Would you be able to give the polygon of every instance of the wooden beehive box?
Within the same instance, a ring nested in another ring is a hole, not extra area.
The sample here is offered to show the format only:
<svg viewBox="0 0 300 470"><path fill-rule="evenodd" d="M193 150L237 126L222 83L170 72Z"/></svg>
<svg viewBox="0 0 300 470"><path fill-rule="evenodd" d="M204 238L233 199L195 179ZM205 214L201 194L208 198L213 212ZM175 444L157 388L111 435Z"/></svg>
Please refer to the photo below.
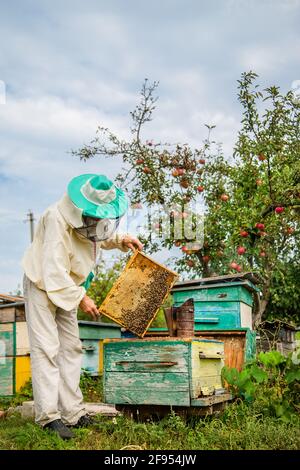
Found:
<svg viewBox="0 0 300 470"><path fill-rule="evenodd" d="M177 274L137 250L129 260L125 268L99 308L99 312L110 318L114 321L140 337L143 337L176 280L178 276Z"/></svg>
<svg viewBox="0 0 300 470"><path fill-rule="evenodd" d="M18 392L31 376L30 363L30 353L28 333L25 318L25 307L24 302L20 297L16 298L9 296L1 295L0 314L0 396L5 396L12 395L16 392Z"/></svg>
<svg viewBox="0 0 300 470"><path fill-rule="evenodd" d="M247 328L252 329L252 317L253 293L258 291L254 284L247 279L240 279L234 276L223 276L205 279L201 279L176 283L172 290L172 294L175 306L179 306L189 298L193 298L195 310L195 331L208 330L232 330L242 328Z"/></svg>
<svg viewBox="0 0 300 470"><path fill-rule="evenodd" d="M205 406L206 402L211 402L215 396L221 402L223 393L224 399L228 400L228 394L224 393L221 381L221 370L223 366L224 346L220 341L210 340L171 338L162 338L104 340L104 388L105 402L114 404L135 405L156 405L179 406Z"/></svg>
<svg viewBox="0 0 300 470"><path fill-rule="evenodd" d="M78 320L79 330L79 334L82 344L83 357L82 358L82 370L93 376L97 376L103 373L103 340L106 338L121 338L121 328L117 324L98 322L86 321Z"/></svg>

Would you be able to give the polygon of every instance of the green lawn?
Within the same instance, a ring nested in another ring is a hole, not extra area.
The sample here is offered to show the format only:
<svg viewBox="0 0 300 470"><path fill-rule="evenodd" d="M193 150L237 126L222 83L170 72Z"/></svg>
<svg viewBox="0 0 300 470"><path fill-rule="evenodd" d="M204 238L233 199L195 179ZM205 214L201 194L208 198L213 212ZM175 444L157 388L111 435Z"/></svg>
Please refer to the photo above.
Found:
<svg viewBox="0 0 300 470"><path fill-rule="evenodd" d="M114 450L128 448L141 448L147 450L173 450L177 449L188 450L214 449L219 450L268 449L275 450L300 448L300 419L296 416L293 424L286 424L275 418L261 415L255 406L249 406L243 402L239 401L228 406L221 415L204 418L195 418L187 422L173 414L160 421L139 423L121 416L114 418L98 417L95 425L88 429L75 429L76 437L70 441L63 441L55 437L48 431L44 431L28 419L23 419L16 413L9 417L0 420L0 449L97 449ZM84 376L81 381L81 385L86 401L101 400L101 381ZM10 405L15 405L31 398L31 389L29 385L12 400L0 400L0 408L6 408Z"/></svg>
<svg viewBox="0 0 300 470"><path fill-rule="evenodd" d="M276 419L266 418L262 419L258 416L251 416L245 406L233 404L229 406L227 410L221 417L215 418L198 419L191 423L186 423L179 417L172 415L159 422L136 423L125 417L109 418L99 417L98 421L92 428L76 430L76 438L69 441L63 441L38 427L32 420L22 419L18 414L0 421L0 449L101 449L112 450L121 449L128 446L138 446L143 449L154 450L182 449L186 450L203 449L234 449L238 450L249 449L300 449L300 434L299 423L292 426L280 422Z"/></svg>

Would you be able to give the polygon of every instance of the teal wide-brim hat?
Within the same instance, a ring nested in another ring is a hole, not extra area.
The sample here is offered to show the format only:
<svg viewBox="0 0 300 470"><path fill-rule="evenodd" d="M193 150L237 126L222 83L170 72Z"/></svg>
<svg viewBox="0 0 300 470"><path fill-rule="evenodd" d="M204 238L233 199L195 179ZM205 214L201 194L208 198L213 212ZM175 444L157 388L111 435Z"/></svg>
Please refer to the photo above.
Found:
<svg viewBox="0 0 300 470"><path fill-rule="evenodd" d="M68 195L72 202L79 208L83 210L83 215L100 219L105 218L116 218L124 215L128 207L128 202L124 192L119 188L110 180L105 175L87 174L83 174L72 179L67 187Z"/></svg>

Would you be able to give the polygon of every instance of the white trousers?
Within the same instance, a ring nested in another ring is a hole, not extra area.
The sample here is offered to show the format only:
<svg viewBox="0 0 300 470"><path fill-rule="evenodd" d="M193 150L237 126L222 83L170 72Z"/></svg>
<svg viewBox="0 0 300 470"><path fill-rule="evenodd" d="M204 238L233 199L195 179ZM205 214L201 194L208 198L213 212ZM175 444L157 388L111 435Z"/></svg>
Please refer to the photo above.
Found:
<svg viewBox="0 0 300 470"><path fill-rule="evenodd" d="M31 361L32 380L36 422L42 426L56 419L61 419L66 424L72 425L77 423L78 419L86 413L84 408L82 395L79 385L82 357L82 348L79 333L76 310L66 311L54 305L47 296L46 292L39 289L24 275L24 294L26 318L29 336Z"/></svg>

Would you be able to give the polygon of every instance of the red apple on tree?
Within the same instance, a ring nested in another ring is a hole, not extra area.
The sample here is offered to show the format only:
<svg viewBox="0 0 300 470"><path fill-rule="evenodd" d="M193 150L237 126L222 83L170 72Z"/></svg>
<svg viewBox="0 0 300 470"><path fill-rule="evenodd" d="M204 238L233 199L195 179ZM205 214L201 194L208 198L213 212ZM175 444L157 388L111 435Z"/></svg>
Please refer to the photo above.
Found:
<svg viewBox="0 0 300 470"><path fill-rule="evenodd" d="M247 231L243 230L240 231L240 236L245 238L248 237L249 233Z"/></svg>
<svg viewBox="0 0 300 470"><path fill-rule="evenodd" d="M180 247L182 242L180 240L176 240L174 243L174 244L176 247Z"/></svg>
<svg viewBox="0 0 300 470"><path fill-rule="evenodd" d="M279 214L283 212L284 211L284 207L279 206L275 208L275 213Z"/></svg>
<svg viewBox="0 0 300 470"><path fill-rule="evenodd" d="M259 256L261 257L265 257L266 256L266 252L264 251L260 251Z"/></svg>
<svg viewBox="0 0 300 470"><path fill-rule="evenodd" d="M229 266L233 269L236 270L239 265L235 262L231 262Z"/></svg>
<svg viewBox="0 0 300 470"><path fill-rule="evenodd" d="M246 248L242 246L241 246L237 248L237 251L238 255L244 255L242 254L246 253Z"/></svg>
<svg viewBox="0 0 300 470"><path fill-rule="evenodd" d="M186 189L187 188L189 187L189 183L188 180L184 179L183 178L180 182L180 186Z"/></svg>
<svg viewBox="0 0 300 470"><path fill-rule="evenodd" d="M220 197L221 200L225 202L227 202L229 198L230 197L226 194L222 194Z"/></svg>
<svg viewBox="0 0 300 470"><path fill-rule="evenodd" d="M146 166L146 167L143 168L143 172L146 174L148 174L152 173L152 172L150 168Z"/></svg>
<svg viewBox="0 0 300 470"><path fill-rule="evenodd" d="M211 258L209 257L211 256L205 255L202 257L203 262L206 264L209 262Z"/></svg>
<svg viewBox="0 0 300 470"><path fill-rule="evenodd" d="M255 227L259 229L260 230L264 230L265 226L263 223L256 223Z"/></svg>
<svg viewBox="0 0 300 470"><path fill-rule="evenodd" d="M184 252L188 252L189 251L187 246L185 245L183 246L182 246L181 250Z"/></svg>
<svg viewBox="0 0 300 470"><path fill-rule="evenodd" d="M136 165L137 163L139 165L144 163L144 160L142 159L137 159L136 161Z"/></svg>
<svg viewBox="0 0 300 470"><path fill-rule="evenodd" d="M197 189L198 192L203 192L204 191L204 187L202 186L198 186Z"/></svg>
<svg viewBox="0 0 300 470"><path fill-rule="evenodd" d="M295 230L293 227L287 227L286 232L288 234L293 234Z"/></svg>
<svg viewBox="0 0 300 470"><path fill-rule="evenodd" d="M189 267L193 267L195 263L193 263L195 262L191 260L187 260L186 263Z"/></svg>
<svg viewBox="0 0 300 470"><path fill-rule="evenodd" d="M256 181L256 185L259 186L263 184L263 181L261 179L257 179Z"/></svg>
<svg viewBox="0 0 300 470"><path fill-rule="evenodd" d="M176 169L175 168L172 172L172 176L175 177L179 176L178 170Z"/></svg>
<svg viewBox="0 0 300 470"><path fill-rule="evenodd" d="M261 161L267 160L266 159L265 155L261 153L261 154L258 155L258 159Z"/></svg>
<svg viewBox="0 0 300 470"><path fill-rule="evenodd" d="M201 164L205 164L205 159L201 158L200 160L199 158L199 163Z"/></svg>

